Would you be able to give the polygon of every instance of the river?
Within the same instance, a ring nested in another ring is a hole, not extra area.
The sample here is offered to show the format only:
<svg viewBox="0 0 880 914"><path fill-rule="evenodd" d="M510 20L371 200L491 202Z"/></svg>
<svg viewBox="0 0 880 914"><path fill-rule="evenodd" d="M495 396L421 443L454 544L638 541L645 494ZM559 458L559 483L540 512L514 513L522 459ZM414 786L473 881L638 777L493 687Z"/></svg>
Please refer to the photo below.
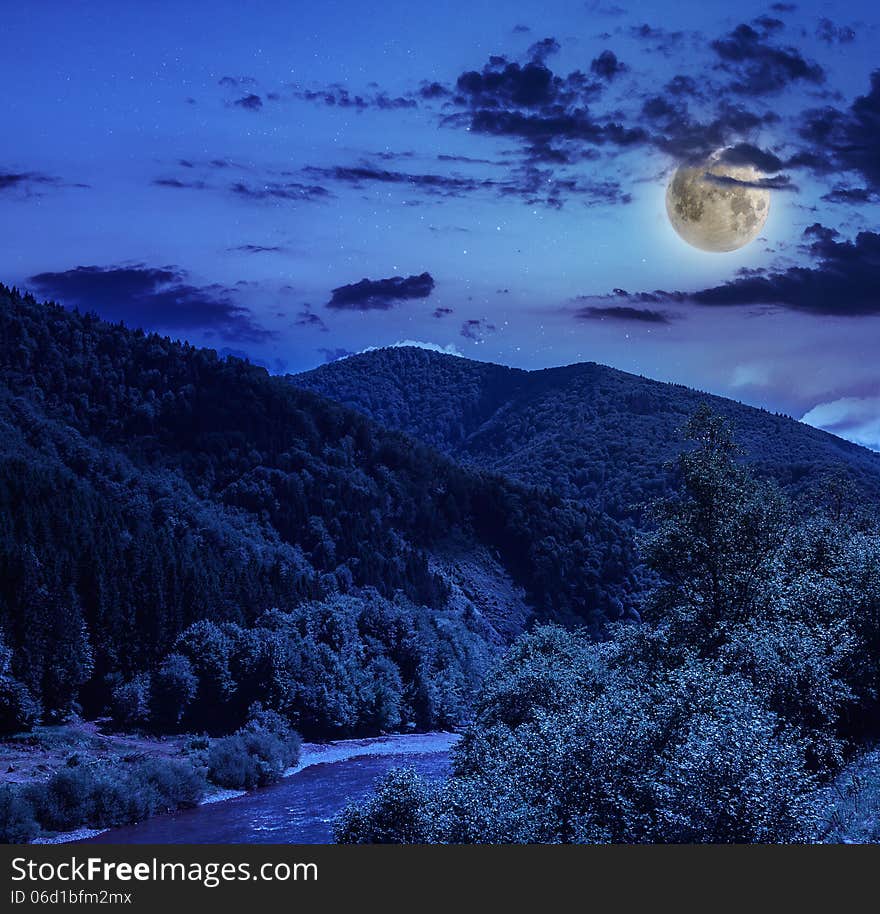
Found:
<svg viewBox="0 0 880 914"><path fill-rule="evenodd" d="M282 843L323 844L332 842L332 820L350 800L357 800L367 795L377 779L395 767L412 767L428 780L440 779L448 773L450 749L457 738L454 734L437 733L405 735L363 740L349 740L323 745L305 744L299 766L276 785L213 802L209 801L195 808L155 817L138 824L111 829L77 843L168 844Z"/></svg>

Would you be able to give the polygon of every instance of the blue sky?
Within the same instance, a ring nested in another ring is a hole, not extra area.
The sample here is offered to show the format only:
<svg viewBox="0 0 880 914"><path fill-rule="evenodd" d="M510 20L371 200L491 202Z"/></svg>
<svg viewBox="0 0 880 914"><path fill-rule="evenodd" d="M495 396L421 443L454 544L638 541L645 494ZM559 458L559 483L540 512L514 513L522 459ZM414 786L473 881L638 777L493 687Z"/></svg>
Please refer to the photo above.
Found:
<svg viewBox="0 0 880 914"><path fill-rule="evenodd" d="M276 371L304 370L340 354L407 340L424 341L474 357L533 369L589 359L791 413L880 449L880 383L875 363L880 334L880 293L872 288L880 262L880 75L872 86L880 16L869 3L729 4L542 2L409 3L43 3L3 11L9 53L1 61L7 141L0 155L0 280L224 351L244 352ZM736 253L710 255L687 246L670 228L664 206L665 185L676 166L717 148L735 149L748 160L772 165L771 215L760 238Z"/></svg>

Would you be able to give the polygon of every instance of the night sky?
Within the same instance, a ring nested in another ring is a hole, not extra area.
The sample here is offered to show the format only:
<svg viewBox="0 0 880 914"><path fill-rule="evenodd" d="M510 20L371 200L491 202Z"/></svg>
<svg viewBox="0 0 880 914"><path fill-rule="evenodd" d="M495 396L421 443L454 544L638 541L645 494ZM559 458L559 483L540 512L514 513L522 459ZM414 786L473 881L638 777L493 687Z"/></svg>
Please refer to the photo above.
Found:
<svg viewBox="0 0 880 914"><path fill-rule="evenodd" d="M0 155L0 280L50 298L257 361L274 372L299 371L365 348L413 340L483 360L534 369L588 359L785 412L880 450L880 12L874 2L827 3L527 2L242 3L4 3L4 141ZM757 166L772 195L770 218L758 239L735 253L705 253L688 246L670 228L663 198L673 170L720 150L727 161Z"/></svg>

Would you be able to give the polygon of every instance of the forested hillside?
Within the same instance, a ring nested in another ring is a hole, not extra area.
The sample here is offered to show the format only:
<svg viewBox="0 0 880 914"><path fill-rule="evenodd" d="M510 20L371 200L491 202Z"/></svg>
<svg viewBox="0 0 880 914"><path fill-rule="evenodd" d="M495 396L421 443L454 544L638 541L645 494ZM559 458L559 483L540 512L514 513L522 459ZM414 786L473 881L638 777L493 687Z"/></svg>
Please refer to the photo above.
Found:
<svg viewBox="0 0 880 914"><path fill-rule="evenodd" d="M657 382L592 363L528 372L413 348L389 348L350 357L292 378L294 384L314 390L365 413L387 427L402 429L463 463L501 473L512 479L549 488L562 497L582 499L617 518L641 517L639 506L668 491L672 478L666 466L681 447L681 429L700 404L706 402L715 412L733 420L745 459L759 475L772 478L797 497L831 471L845 473L869 499L880 505L880 455L790 419L681 386Z"/></svg>
<svg viewBox="0 0 880 914"><path fill-rule="evenodd" d="M627 530L600 513L509 481L462 469L429 448L245 362L70 311L0 287L0 636L0 726L8 731L79 708L90 716L111 709L121 722L166 730L184 727L229 731L243 723L254 700L281 712L307 734L339 734L452 723L483 673L488 643L499 642L499 625L458 594L443 570L446 555L489 555L540 618L587 624L594 630L626 613L638 584Z"/></svg>

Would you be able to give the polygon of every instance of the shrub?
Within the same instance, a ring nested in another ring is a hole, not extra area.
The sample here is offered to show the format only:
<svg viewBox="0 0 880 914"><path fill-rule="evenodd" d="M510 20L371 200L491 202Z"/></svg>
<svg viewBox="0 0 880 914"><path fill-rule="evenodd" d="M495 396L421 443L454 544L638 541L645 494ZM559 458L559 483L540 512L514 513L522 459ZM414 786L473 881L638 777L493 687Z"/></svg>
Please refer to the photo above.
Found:
<svg viewBox="0 0 880 914"><path fill-rule="evenodd" d="M430 791L412 768L394 769L377 783L373 793L363 805L352 804L346 807L334 823L334 840L341 844L377 844L400 843L415 844L428 843L431 839L431 820L429 808Z"/></svg>
<svg viewBox="0 0 880 914"><path fill-rule="evenodd" d="M58 770L46 783L30 784L25 788L25 795L32 804L37 821L44 829L52 831L67 831L88 823L93 819L94 799L97 783L94 770L86 765Z"/></svg>
<svg viewBox="0 0 880 914"><path fill-rule="evenodd" d="M298 760L300 748L300 739L281 715L258 707L253 710L248 724L236 733L213 741L207 753L206 758L209 779L219 786L232 789L248 789L273 783L280 779L286 769Z"/></svg>
<svg viewBox="0 0 880 914"><path fill-rule="evenodd" d="M0 843L7 844L25 843L33 839L39 832L39 827L35 819L33 805L28 801L19 785L1 785L0 790Z"/></svg>

